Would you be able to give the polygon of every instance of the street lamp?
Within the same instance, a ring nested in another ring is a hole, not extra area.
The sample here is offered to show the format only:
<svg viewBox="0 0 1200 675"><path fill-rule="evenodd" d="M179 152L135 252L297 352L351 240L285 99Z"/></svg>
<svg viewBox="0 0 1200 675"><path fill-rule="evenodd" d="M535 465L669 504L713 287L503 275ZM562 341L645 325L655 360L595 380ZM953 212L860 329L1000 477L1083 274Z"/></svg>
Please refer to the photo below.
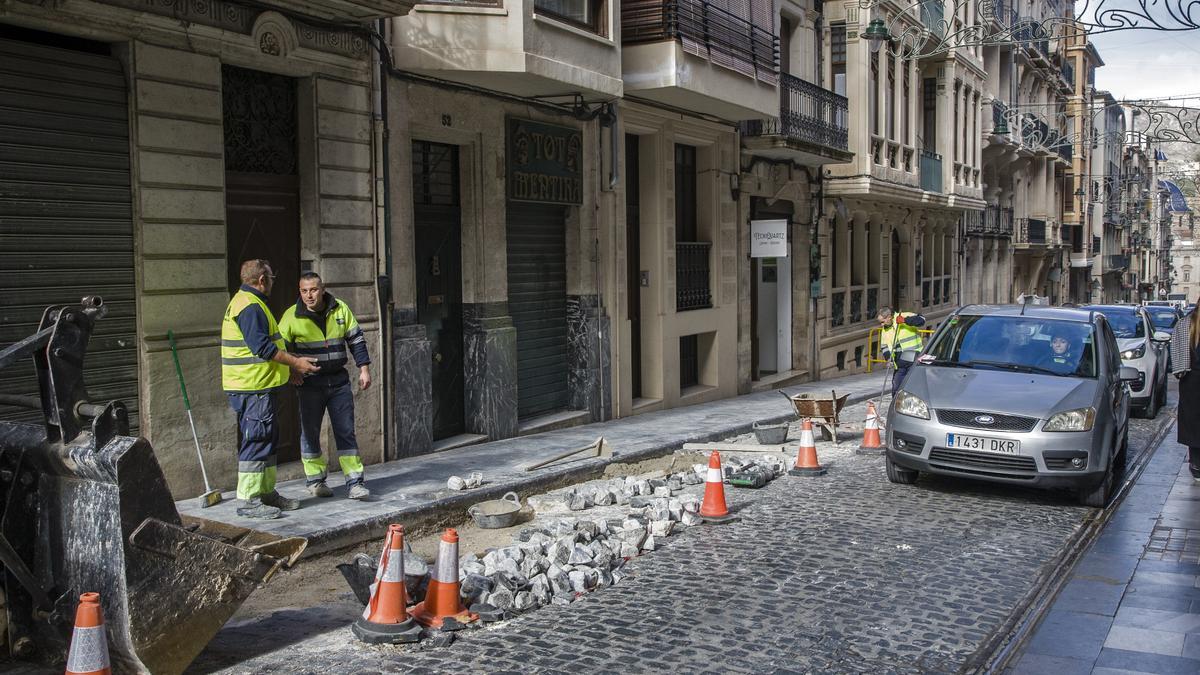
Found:
<svg viewBox="0 0 1200 675"><path fill-rule="evenodd" d="M863 36L868 42L871 53L877 53L891 38L889 31L884 21L878 17L869 22L867 30L863 34Z"/></svg>

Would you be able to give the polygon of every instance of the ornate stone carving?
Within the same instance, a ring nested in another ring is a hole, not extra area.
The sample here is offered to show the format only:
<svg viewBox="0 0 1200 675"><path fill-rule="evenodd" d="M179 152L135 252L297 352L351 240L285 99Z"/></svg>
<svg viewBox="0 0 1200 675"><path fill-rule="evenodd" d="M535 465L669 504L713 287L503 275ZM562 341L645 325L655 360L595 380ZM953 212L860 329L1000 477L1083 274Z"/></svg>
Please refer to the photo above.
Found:
<svg viewBox="0 0 1200 675"><path fill-rule="evenodd" d="M299 45L308 48L338 53L352 57L361 57L366 53L368 46L365 34L356 33L348 31L331 31L321 30L301 23L298 27L298 39Z"/></svg>

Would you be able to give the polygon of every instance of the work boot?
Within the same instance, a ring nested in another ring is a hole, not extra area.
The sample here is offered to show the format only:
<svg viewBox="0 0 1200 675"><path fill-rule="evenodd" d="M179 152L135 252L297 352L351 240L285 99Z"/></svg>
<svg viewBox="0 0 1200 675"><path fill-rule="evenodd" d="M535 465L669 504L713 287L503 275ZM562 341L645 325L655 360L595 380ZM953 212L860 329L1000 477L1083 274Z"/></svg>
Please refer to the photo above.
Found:
<svg viewBox="0 0 1200 675"><path fill-rule="evenodd" d="M252 498L243 502L243 506L237 508L236 512L238 516L251 519L275 519L280 517L281 513L280 509L266 504L259 498Z"/></svg>
<svg viewBox="0 0 1200 675"><path fill-rule="evenodd" d="M300 509L300 503L298 500L285 497L276 491L261 495L262 502L267 505L271 506L283 511L288 511Z"/></svg>
<svg viewBox="0 0 1200 675"><path fill-rule="evenodd" d="M332 490L328 487L324 481L307 486L308 490L314 497L325 498L331 497L333 494Z"/></svg>
<svg viewBox="0 0 1200 675"><path fill-rule="evenodd" d="M370 495L370 490L362 484L356 484L350 487L348 497L355 500L362 500L368 498Z"/></svg>

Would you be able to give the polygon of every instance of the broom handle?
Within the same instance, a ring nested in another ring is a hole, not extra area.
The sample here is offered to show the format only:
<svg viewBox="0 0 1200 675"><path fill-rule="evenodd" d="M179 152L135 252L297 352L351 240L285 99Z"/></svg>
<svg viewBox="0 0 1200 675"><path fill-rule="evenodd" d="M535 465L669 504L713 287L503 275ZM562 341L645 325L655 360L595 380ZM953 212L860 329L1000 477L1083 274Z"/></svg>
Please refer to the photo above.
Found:
<svg viewBox="0 0 1200 675"><path fill-rule="evenodd" d="M167 335L185 407L195 447L199 461L206 492L211 492L210 486L195 426L189 399L174 338L173 331L169 330Z"/></svg>

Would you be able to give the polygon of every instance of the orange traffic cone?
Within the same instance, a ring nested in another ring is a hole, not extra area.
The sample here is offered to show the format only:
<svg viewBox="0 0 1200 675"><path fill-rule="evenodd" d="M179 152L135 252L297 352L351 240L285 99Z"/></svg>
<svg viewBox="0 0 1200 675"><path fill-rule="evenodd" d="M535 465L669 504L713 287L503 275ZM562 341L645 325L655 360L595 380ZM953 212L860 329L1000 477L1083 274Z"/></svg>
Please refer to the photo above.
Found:
<svg viewBox="0 0 1200 675"><path fill-rule="evenodd" d="M724 480L719 451L713 451L710 456L705 482L705 492L699 514L705 521L712 523L720 523L727 522L732 519L727 507L723 485Z"/></svg>
<svg viewBox="0 0 1200 675"><path fill-rule="evenodd" d="M352 626L352 631L361 641L373 644L393 644L417 642L421 629L406 612L408 601L404 583L403 542L403 526L392 524L389 529L376 573L375 582L371 584L370 600L359 619Z"/></svg>
<svg viewBox="0 0 1200 675"><path fill-rule="evenodd" d="M77 610L65 671L66 675L84 675L98 674L111 675L111 670L105 629L99 593L82 593Z"/></svg>
<svg viewBox="0 0 1200 675"><path fill-rule="evenodd" d="M458 535L456 529L448 528L440 541L437 559L433 569L424 601L414 606L410 613L419 624L433 628L449 631L465 628L465 624L478 620L479 616L468 612L461 602L458 563Z"/></svg>
<svg viewBox="0 0 1200 675"><path fill-rule="evenodd" d="M787 473L794 476L807 476L811 477L824 475L827 471L825 467L821 466L818 461L812 429L812 422L806 418L803 422L798 455L794 467Z"/></svg>
<svg viewBox="0 0 1200 675"><path fill-rule="evenodd" d="M881 441L878 415L874 403L869 401L868 404L863 440L855 454L864 455L879 455L884 453L885 449Z"/></svg>

